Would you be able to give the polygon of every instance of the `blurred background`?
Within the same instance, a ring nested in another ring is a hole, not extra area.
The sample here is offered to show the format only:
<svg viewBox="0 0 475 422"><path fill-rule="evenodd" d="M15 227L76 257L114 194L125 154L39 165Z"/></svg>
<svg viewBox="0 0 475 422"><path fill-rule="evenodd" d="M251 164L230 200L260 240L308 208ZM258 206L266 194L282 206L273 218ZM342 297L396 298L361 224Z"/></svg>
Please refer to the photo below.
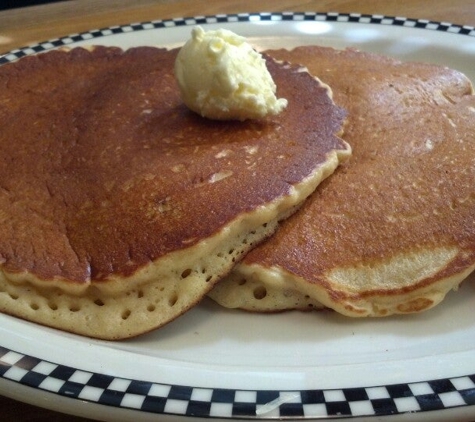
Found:
<svg viewBox="0 0 475 422"><path fill-rule="evenodd" d="M60 1L62 0L2 0L0 3L0 10L4 10L9 9L22 7L29 6L38 5L47 3L51 3Z"/></svg>

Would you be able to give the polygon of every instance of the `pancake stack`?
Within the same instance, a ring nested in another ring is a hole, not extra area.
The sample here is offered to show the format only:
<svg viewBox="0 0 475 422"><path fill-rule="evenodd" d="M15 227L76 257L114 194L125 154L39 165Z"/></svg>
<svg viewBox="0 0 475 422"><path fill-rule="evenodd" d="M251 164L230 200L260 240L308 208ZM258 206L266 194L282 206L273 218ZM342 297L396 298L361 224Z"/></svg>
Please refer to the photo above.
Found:
<svg viewBox="0 0 475 422"><path fill-rule="evenodd" d="M440 66L418 63L404 63L394 59L351 49L341 50L310 46L268 52L273 58L303 65L333 88L335 102L349 111L344 137L352 145L353 156L324 182L297 213L283 223L275 236L249 253L230 275L211 292L211 297L223 306L263 312L328 307L350 317L382 316L420 312L437 305L451 289L455 289L475 267L475 99L470 81L459 72Z"/></svg>
<svg viewBox="0 0 475 422"><path fill-rule="evenodd" d="M146 47L123 50L112 47L97 47L88 49L59 50L28 57L0 68L0 311L55 328L102 339L123 339L161 327L196 305L245 253L274 232L279 221L289 216L350 153L350 146L339 137L346 113L332 102L330 89L301 68L268 60L268 67L278 87L278 95L288 99L290 105L281 115L255 121L220 122L203 119L183 106L172 71L177 51Z"/></svg>

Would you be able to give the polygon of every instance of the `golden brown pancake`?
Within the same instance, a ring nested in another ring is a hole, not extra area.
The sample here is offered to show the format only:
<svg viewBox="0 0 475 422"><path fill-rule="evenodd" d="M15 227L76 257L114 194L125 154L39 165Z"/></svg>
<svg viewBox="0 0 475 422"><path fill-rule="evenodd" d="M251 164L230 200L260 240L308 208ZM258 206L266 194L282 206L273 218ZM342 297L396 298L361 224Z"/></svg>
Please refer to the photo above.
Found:
<svg viewBox="0 0 475 422"><path fill-rule="evenodd" d="M115 339L131 337L164 325L195 305L244 253L275 230L277 222L293 211L350 152L348 145L338 137L345 115L345 111L333 104L328 87L298 68L269 61L269 68L278 86L279 95L289 99L288 109L279 116L259 121L237 122L218 122L204 119L188 110L181 102L173 74L173 66L177 51L144 47L124 51L110 46L90 49L76 48L69 51L54 51L26 58L0 67L0 258L0 311L35 322L92 337Z"/></svg>
<svg viewBox="0 0 475 422"><path fill-rule="evenodd" d="M268 52L277 59L302 64L333 88L335 102L350 112L344 138L352 145L353 156L324 182L298 212L284 223L275 236L251 252L211 293L211 297L224 306L259 311L271 311L328 307L348 316L382 316L423 311L437 304L475 268L475 98L470 81L459 72L440 66L418 63L404 63L391 58L349 49L343 51L314 46Z"/></svg>

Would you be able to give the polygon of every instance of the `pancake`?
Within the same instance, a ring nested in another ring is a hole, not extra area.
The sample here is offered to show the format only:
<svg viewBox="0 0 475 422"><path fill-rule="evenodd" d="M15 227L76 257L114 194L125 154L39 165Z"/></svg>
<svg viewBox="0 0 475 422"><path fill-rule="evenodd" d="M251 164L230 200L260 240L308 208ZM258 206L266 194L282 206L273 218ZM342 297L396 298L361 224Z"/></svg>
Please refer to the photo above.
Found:
<svg viewBox="0 0 475 422"><path fill-rule="evenodd" d="M183 106L172 71L177 51L140 46L125 51L111 46L58 50L24 58L0 68L0 311L17 317L75 333L105 339L121 339L144 333L170 322L199 302L219 279L251 248L275 231L278 221L288 216L350 153L349 145L337 136L341 131L346 111L334 105L329 88L299 68L268 61L280 95L289 99L289 107L283 114L259 121L219 122L203 119Z"/></svg>
<svg viewBox="0 0 475 422"><path fill-rule="evenodd" d="M304 65L332 87L335 102L349 111L344 137L352 146L353 156L324 182L298 212L283 223L276 235L254 250L209 295L216 301L226 307L266 312L294 309L319 309L327 307L352 317L416 313L435 306L475 268L475 99L470 81L457 71L435 65L405 62L352 49L338 50L322 47L310 46L268 52L274 58Z"/></svg>

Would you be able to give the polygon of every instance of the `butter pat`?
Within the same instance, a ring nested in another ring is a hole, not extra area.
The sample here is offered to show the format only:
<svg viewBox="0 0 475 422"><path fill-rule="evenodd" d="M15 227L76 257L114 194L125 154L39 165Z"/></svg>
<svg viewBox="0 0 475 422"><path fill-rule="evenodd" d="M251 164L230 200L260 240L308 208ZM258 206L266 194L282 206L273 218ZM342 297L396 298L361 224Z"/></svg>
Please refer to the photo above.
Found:
<svg viewBox="0 0 475 422"><path fill-rule="evenodd" d="M175 64L175 73L184 103L192 110L204 117L220 120L235 120L258 119L270 115L278 115L287 105L287 99L276 99L276 86L266 66L265 59L246 42L245 38L225 29L210 31L204 31L202 27L197 26L192 31L192 37L179 51Z"/></svg>

